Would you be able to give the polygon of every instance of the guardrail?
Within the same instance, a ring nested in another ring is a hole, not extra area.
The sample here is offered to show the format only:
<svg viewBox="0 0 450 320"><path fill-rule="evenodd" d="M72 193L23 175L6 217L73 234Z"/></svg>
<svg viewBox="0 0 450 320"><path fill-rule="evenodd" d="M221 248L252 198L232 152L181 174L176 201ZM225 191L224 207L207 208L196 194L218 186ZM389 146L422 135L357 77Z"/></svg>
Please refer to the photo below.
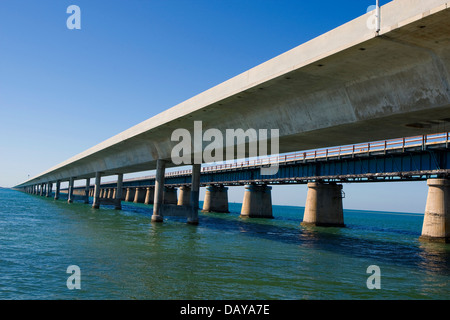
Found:
<svg viewBox="0 0 450 320"><path fill-rule="evenodd" d="M352 156L377 152L386 152L394 150L402 150L403 153L407 148L422 147L423 150L429 145L445 144L447 148L449 144L450 132L441 133L380 141L350 145L297 152L260 159L250 160L225 164L215 165L202 167L201 172L208 172L242 168L278 164L285 164L289 162L326 159L334 157L348 156ZM165 177L184 175L192 174L192 169L188 169L170 172L166 172ZM147 176L149 177L130 179L131 180L153 179L156 176Z"/></svg>

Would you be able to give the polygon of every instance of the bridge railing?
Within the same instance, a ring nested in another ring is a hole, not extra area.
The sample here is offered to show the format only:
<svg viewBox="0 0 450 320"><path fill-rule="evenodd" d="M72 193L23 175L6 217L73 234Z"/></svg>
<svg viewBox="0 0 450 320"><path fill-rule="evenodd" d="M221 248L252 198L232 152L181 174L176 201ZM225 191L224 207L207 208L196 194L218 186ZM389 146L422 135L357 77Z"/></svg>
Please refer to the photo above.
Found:
<svg viewBox="0 0 450 320"><path fill-rule="evenodd" d="M208 165L202 168L202 172L208 172L232 169L278 164L282 164L290 162L313 160L320 160L343 156L367 154L378 152L385 152L395 150L400 150L403 152L409 148L420 147L424 148L431 145L442 144L449 145L449 132L395 139L350 145L298 152L252 160L214 165ZM192 173L192 169L187 169L170 172L166 172L166 176L172 176L187 175Z"/></svg>

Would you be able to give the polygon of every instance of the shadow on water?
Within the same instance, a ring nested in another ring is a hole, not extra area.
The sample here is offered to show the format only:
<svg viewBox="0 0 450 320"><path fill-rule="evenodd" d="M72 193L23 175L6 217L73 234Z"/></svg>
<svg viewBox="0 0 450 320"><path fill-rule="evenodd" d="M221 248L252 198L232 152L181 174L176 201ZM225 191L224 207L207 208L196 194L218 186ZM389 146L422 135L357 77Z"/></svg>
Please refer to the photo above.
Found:
<svg viewBox="0 0 450 320"><path fill-rule="evenodd" d="M352 235L353 227L345 228L302 227L299 220L297 227L277 225L277 221L272 220L258 221L247 219L242 219L236 216L227 218L214 215L203 215L200 221L202 227L220 230L224 232L238 233L250 237L296 245L306 249L328 251L352 257L376 260L380 264L387 263L405 266L418 266L428 270L432 269L450 275L450 249L448 245L436 243L423 243L416 239L411 238L412 243L406 244L398 243L393 240L371 239L362 237L360 231L359 235ZM399 237L404 233L409 233L402 230L398 233ZM388 232L395 233L394 228ZM379 228L379 230L385 232L386 230Z"/></svg>
<svg viewBox="0 0 450 320"><path fill-rule="evenodd" d="M405 230L352 224L346 228L300 227L300 220L296 221L291 218L277 219L241 219L237 213L223 214L209 214L199 213L199 227L211 230L216 230L225 234L237 234L248 237L299 246L305 249L329 251L341 255L358 258L373 260L380 264L385 263L408 267L418 267L424 270L431 270L450 275L450 246L445 244L420 242L416 233ZM112 206L102 206L102 210L112 210L124 216L134 215L149 219L152 214L152 206L123 202L121 211L115 211ZM91 208L87 209L87 205L71 207L61 200L55 201L50 198L37 197L37 198L62 208L79 212L80 208L93 212ZM399 242L394 239L369 238L364 234L369 231L390 233L400 237L405 237L406 241ZM185 222L185 218L171 218L165 221L177 222ZM155 224L154 228L164 228L164 224ZM78 199L75 204L83 202Z"/></svg>

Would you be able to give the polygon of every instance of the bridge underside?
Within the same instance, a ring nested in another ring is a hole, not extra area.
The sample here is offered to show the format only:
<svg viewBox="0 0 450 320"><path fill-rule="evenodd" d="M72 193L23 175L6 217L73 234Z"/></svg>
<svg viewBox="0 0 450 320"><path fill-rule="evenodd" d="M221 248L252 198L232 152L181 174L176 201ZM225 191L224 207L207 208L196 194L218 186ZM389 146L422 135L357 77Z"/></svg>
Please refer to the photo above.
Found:
<svg viewBox="0 0 450 320"><path fill-rule="evenodd" d="M378 37L363 31L367 16L361 17L193 98L120 134L29 181L22 185L67 179L71 177L84 178L95 176L95 172L102 172L106 175L144 171L155 169L157 159L170 160L173 147L178 143L170 140L174 129L185 128L193 134L193 121L202 121L203 129L215 128L223 132L227 129L280 129L280 153L324 147L446 131L450 121L450 10L441 8L432 14L427 13L386 29ZM335 38L346 44L344 48L333 47L326 51ZM301 58L311 56L311 50L325 53L306 62ZM284 65L284 71L277 76L273 76L275 65ZM386 6L398 6L395 1ZM222 91L225 96L217 99ZM348 43L346 38L351 38L353 42ZM167 167L175 166L168 161ZM350 29L354 34L346 34Z"/></svg>

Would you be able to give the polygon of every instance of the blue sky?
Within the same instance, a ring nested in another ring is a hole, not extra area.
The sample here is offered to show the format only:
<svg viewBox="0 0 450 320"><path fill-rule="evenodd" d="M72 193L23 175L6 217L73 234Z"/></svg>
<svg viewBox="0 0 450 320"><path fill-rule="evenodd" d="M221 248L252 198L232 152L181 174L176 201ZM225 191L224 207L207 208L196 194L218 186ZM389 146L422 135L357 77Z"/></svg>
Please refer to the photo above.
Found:
<svg viewBox="0 0 450 320"><path fill-rule="evenodd" d="M70 0L1 0L0 5L0 186L11 187L111 137L187 99L365 13L369 6L375 4L373 0L337 1L243 0ZM425 183L382 184L344 185L347 197L343 205L349 208L420 212L424 211L427 189ZM273 187L273 200L274 204L304 205L306 186ZM70 30L66 27L67 7L74 4L81 8L81 30ZM243 189L237 188L230 191L230 201L241 202Z"/></svg>

